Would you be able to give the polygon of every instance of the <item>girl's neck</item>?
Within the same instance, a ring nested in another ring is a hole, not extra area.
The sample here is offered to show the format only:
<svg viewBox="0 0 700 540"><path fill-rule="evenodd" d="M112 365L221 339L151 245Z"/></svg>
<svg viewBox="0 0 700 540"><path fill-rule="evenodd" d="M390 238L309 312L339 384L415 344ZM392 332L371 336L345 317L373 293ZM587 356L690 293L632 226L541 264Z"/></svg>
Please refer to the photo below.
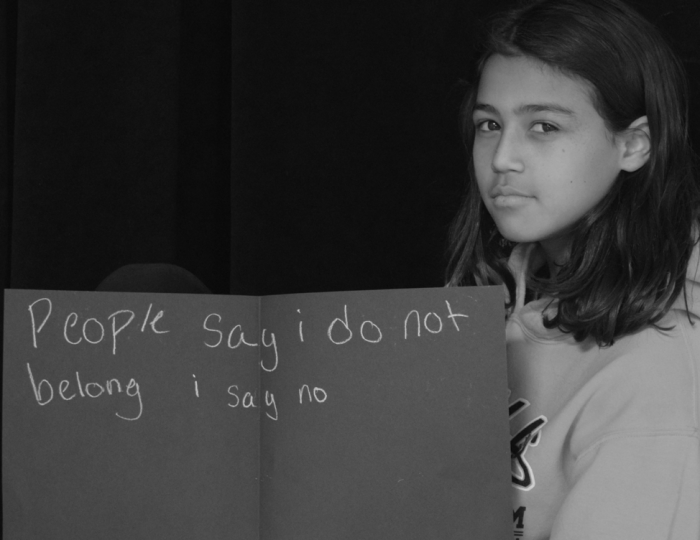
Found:
<svg viewBox="0 0 700 540"><path fill-rule="evenodd" d="M552 238L551 238L538 242L544 252L550 275L552 277L556 276L559 270L564 264L568 258L569 254L570 244L571 239L569 235L564 235Z"/></svg>

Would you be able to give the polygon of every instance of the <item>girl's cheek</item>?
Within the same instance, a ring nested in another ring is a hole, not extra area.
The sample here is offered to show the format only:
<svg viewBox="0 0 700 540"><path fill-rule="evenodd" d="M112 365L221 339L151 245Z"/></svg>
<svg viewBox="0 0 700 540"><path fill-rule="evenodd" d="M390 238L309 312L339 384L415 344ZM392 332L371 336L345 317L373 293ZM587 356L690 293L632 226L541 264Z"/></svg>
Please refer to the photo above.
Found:
<svg viewBox="0 0 700 540"><path fill-rule="evenodd" d="M477 186L479 190L481 200L486 204L487 202L487 196L488 186L486 185L481 181L480 182L477 176ZM487 203L487 207L488 209L488 205Z"/></svg>
<svg viewBox="0 0 700 540"><path fill-rule="evenodd" d="M478 141L474 143L472 154L475 170L477 177L481 174L483 174L490 170L494 152L493 145L489 145L487 141Z"/></svg>

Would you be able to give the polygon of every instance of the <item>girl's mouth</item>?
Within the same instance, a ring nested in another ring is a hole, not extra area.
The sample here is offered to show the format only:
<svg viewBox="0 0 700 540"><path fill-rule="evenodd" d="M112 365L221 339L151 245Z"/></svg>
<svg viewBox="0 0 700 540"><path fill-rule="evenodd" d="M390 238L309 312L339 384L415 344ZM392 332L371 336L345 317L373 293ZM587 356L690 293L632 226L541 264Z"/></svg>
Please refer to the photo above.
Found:
<svg viewBox="0 0 700 540"><path fill-rule="evenodd" d="M493 203L496 208L513 208L521 206L527 203L532 197L521 195L499 195L492 197Z"/></svg>

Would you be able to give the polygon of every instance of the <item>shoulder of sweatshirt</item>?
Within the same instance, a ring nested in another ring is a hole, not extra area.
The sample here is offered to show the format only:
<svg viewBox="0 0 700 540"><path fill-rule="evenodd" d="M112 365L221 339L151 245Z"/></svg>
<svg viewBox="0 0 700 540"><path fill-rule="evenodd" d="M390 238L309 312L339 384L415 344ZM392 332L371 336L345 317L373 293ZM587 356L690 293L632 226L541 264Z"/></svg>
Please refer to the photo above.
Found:
<svg viewBox="0 0 700 540"><path fill-rule="evenodd" d="M668 330L650 327L632 335L621 338L610 347L600 348L592 366L591 377L581 386L574 399L567 405L577 408L571 445L573 454L577 455L606 440L616 437L633 437L653 435L672 435L698 437L700 410L700 321L692 323L684 312L673 310L659 323Z"/></svg>

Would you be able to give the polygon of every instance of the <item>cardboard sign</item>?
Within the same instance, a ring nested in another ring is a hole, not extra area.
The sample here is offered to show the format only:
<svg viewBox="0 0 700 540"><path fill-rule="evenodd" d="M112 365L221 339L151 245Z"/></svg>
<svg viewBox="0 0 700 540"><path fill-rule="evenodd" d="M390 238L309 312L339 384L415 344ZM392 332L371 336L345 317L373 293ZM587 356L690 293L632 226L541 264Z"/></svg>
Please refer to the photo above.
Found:
<svg viewBox="0 0 700 540"><path fill-rule="evenodd" d="M99 539L376 539L499 538L511 534L510 467L503 300L500 287L326 293L261 297L6 290L3 381L3 529L6 538Z"/></svg>

